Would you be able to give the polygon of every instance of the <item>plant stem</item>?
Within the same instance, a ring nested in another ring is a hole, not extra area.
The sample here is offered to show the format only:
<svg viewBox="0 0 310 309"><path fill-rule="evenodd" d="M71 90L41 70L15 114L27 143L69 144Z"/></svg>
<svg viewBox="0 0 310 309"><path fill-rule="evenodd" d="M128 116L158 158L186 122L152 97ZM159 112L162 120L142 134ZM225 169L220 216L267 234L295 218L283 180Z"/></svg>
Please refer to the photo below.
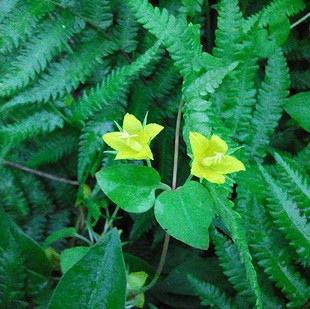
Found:
<svg viewBox="0 0 310 309"><path fill-rule="evenodd" d="M168 249L170 237L170 235L166 233L165 236L164 243L160 260L156 273L154 277L150 283L138 291L137 294L146 292L146 291L150 289L155 285L157 281L160 276L162 270L165 263L165 261Z"/></svg>
<svg viewBox="0 0 310 309"><path fill-rule="evenodd" d="M172 188L173 192L176 189L177 177L178 160L179 142L180 130L181 116L182 108L184 104L184 103L183 99L181 99L178 110L178 112L176 124L175 141L174 156L173 173ZM162 270L165 263L166 258L169 245L170 235L166 232L163 247L159 264L154 277L150 283L146 286L138 291L137 293L143 293L151 288L155 285L157 281L160 276Z"/></svg>
<svg viewBox="0 0 310 309"><path fill-rule="evenodd" d="M146 160L147 165L148 167L152 167L151 161L150 160Z"/></svg>
<svg viewBox="0 0 310 309"><path fill-rule="evenodd" d="M63 178L58 177L47 173L31 169L15 163L9 161L3 160L3 164L8 166L22 170L26 172L34 174L39 176L42 177L48 178L56 181L65 183L77 186L79 186L79 183L76 181L70 180Z"/></svg>
<svg viewBox="0 0 310 309"><path fill-rule="evenodd" d="M174 156L173 175L172 186L172 190L174 190L176 189L177 177L178 159L179 141L180 132L181 114L182 109L184 102L182 98L179 105L179 106L176 125L175 140Z"/></svg>
<svg viewBox="0 0 310 309"><path fill-rule="evenodd" d="M310 12L298 20L290 26L290 29L292 29L301 23L305 20L310 17Z"/></svg>

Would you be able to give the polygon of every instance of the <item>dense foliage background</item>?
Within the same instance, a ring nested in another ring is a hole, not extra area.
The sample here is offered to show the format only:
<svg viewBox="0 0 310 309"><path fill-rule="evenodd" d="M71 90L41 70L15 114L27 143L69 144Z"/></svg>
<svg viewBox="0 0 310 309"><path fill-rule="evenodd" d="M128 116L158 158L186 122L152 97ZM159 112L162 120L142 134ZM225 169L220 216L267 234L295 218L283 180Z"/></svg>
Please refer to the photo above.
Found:
<svg viewBox="0 0 310 309"><path fill-rule="evenodd" d="M310 10L309 2L300 0L222 0L218 1L188 0L77 0L50 1L44 0L0 0L0 163L0 308L124 308L127 288L126 308L143 305L143 294L135 293L154 276L161 253L165 233L157 223L152 209L139 215L121 210L106 197L96 182L95 173L101 169L125 162L114 161L114 155L103 152L110 149L102 141L102 134L116 130L113 121L121 122L126 112L133 114L142 121L148 110L148 121L162 124L165 128L152 144L154 164L164 183L171 184L173 164L175 124L180 100L184 100L178 173L178 185L182 185L189 176L191 151L188 138L190 131L221 136L231 148L242 146L234 155L245 164L247 170L231 176L223 186L202 182L212 196L216 215L209 229L210 245L208 250L198 250L176 240L171 240L164 269L156 285L145 292L144 308L254 308L305 308L309 307L310 217L310 138L310 74L309 19L301 20ZM129 161L142 166L143 161Z"/></svg>

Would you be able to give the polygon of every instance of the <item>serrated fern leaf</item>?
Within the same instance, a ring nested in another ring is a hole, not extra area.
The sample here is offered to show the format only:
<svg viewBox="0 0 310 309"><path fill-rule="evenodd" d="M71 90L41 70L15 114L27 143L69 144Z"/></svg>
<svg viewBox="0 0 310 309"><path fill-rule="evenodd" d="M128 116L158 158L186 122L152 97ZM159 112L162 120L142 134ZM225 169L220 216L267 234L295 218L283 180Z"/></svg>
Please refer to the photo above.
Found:
<svg viewBox="0 0 310 309"><path fill-rule="evenodd" d="M93 168L95 163L99 169L103 153L104 145L102 135L106 133L112 129L113 125L112 120L103 122L104 118L99 121L93 121L89 123L87 128L81 136L79 146L78 171L78 180L80 184L84 184L89 173Z"/></svg>
<svg viewBox="0 0 310 309"><path fill-rule="evenodd" d="M109 0L83 0L81 4L81 8L78 12L85 18L101 28L101 29L105 29L112 25L113 20L113 16L111 11L110 2Z"/></svg>
<svg viewBox="0 0 310 309"><path fill-rule="evenodd" d="M200 298L202 301L201 305L206 306L211 306L211 308L226 309L233 309L231 308L237 309L236 305L233 304L231 299L226 296L225 292L223 292L217 287L209 283L205 282L202 281L191 275L188 275L187 278L191 284L195 292Z"/></svg>
<svg viewBox="0 0 310 309"><path fill-rule="evenodd" d="M273 55L270 56L266 69L265 79L260 88L258 94L258 102L252 119L252 123L247 144L248 144L247 148L251 157L261 161L264 158L266 149L269 143L270 135L274 132L282 113L282 107L285 103L288 95L288 88L290 84L286 62L281 49L278 48Z"/></svg>
<svg viewBox="0 0 310 309"><path fill-rule="evenodd" d="M0 25L0 44L2 47L0 52L4 53L9 51L13 46L18 47L21 41L26 39L27 36L32 33L33 29L36 25L40 18L42 18L45 14L53 9L54 5L49 1L32 0L30 1L25 1L17 8L12 10L10 14L4 19Z"/></svg>
<svg viewBox="0 0 310 309"><path fill-rule="evenodd" d="M240 295L245 296L252 305L255 298L254 292L249 285L246 279L246 271L244 266L240 260L240 258L237 247L229 240L225 236L220 234L216 229L213 229L211 235L214 246L215 246L216 254L221 262L221 266L223 269L224 274L228 277L228 279L232 284L236 291L238 291Z"/></svg>
<svg viewBox="0 0 310 309"><path fill-rule="evenodd" d="M299 208L303 210L306 214L309 219L310 217L310 186L309 182L307 178L303 178L300 173L296 170L278 154L275 152L275 158L280 169L280 175L282 182L290 195L297 203Z"/></svg>
<svg viewBox="0 0 310 309"><path fill-rule="evenodd" d="M11 169L0 167L0 178L5 179L0 187L0 202L4 209L8 211L12 215L27 215L29 212L29 208L27 200L13 173L9 170ZM11 198L14 197L14 199Z"/></svg>
<svg viewBox="0 0 310 309"><path fill-rule="evenodd" d="M127 53L130 53L137 49L136 48L138 43L137 37L138 33L138 24L133 15L133 14L124 1L120 0L112 0L112 9L116 11L118 29L115 33L116 41L117 39L118 48L122 50Z"/></svg>
<svg viewBox="0 0 310 309"><path fill-rule="evenodd" d="M303 0L273 0L270 4L266 6L259 12L251 16L245 21L244 25L244 29L247 33L257 22L259 27L263 27L268 25L274 18L276 16L280 13L289 17L294 15L298 13L306 7Z"/></svg>
<svg viewBox="0 0 310 309"><path fill-rule="evenodd" d="M260 170L264 177L268 186L268 208L270 209L270 213L273 217L275 223L279 229L284 233L290 244L302 258L305 258L310 264L310 226L307 222L306 217L301 215L300 211L295 203L288 197L286 192L279 186L278 186L274 180L265 170L262 166L259 166Z"/></svg>
<svg viewBox="0 0 310 309"><path fill-rule="evenodd" d="M101 57L107 56L110 53L115 50L116 46L114 42L108 40L98 35L93 39L84 44L67 58L63 58L60 62L54 62L45 74L41 76L36 85L32 88L23 92L8 102L7 105L13 105L16 103L23 104L35 102L47 102L51 98L55 99L59 96L63 95L77 88L80 84L85 82L87 77L89 77L101 61Z"/></svg>
<svg viewBox="0 0 310 309"><path fill-rule="evenodd" d="M16 90L26 86L30 80L35 78L36 75L45 69L47 65L57 53L61 52L72 35L81 31L85 25L84 21L65 10L63 10L61 14L57 16L57 18L51 21L47 20L41 25L42 31L37 35L33 36L10 66L8 72L1 78L0 85L0 96L6 96L11 95Z"/></svg>
<svg viewBox="0 0 310 309"><path fill-rule="evenodd" d="M21 254L16 244L12 242L9 248L0 248L0 307L8 309L13 308L23 308L28 307L28 305L24 298L25 294L26 278L26 268L24 265L24 259Z"/></svg>
<svg viewBox="0 0 310 309"><path fill-rule="evenodd" d="M15 123L4 126L0 129L0 137L2 136L6 141L10 141L10 143L15 144L32 137L40 134L54 131L57 128L62 128L64 124L63 119L57 115L51 112L47 111L40 111L26 118L22 119Z"/></svg>
<svg viewBox="0 0 310 309"><path fill-rule="evenodd" d="M136 217L130 233L129 239L131 244L132 244L140 238L143 234L151 229L155 221L154 216L154 212L151 210L148 211L140 214L135 215Z"/></svg>
<svg viewBox="0 0 310 309"><path fill-rule="evenodd" d="M254 267L252 262L252 258L249 250L247 240L244 231L240 222L240 216L237 212L232 209L228 199L226 198L227 194L225 190L219 188L215 189L213 185L207 185L207 186L213 198L214 202L215 212L220 215L224 223L231 233L231 237L236 245L238 249L241 262L243 263L246 271L246 277L249 283L255 294L256 298L256 304L257 308L262 308L262 301L260 291L257 280L257 275Z"/></svg>
<svg viewBox="0 0 310 309"><path fill-rule="evenodd" d="M223 60L227 64L231 63L231 61L235 61L236 56L242 47L241 42L243 38L243 34L241 30L241 26L243 21L243 17L238 4L238 0L221 0L216 6L218 13L218 20L217 22L218 28L215 32L215 42L216 46L213 50L213 55Z"/></svg>
<svg viewBox="0 0 310 309"><path fill-rule="evenodd" d="M268 222L263 210L259 209L259 205L255 201L251 203L251 224L250 228L251 242L251 246L255 252L254 256L258 260L258 264L263 268L265 273L268 275L269 279L275 282L277 287L280 288L291 302L286 306L289 308L300 308L307 300L310 296L310 290L306 282L294 268L290 261L290 257L285 250L279 247L279 242L271 228L271 224Z"/></svg>
<svg viewBox="0 0 310 309"><path fill-rule="evenodd" d="M34 168L38 167L40 165L48 163L55 163L64 156L71 153L75 149L77 148L77 139L76 135L68 133L67 135L65 131L56 131L52 136L48 136L39 140L37 144L38 150L31 156L27 162L27 166Z"/></svg>
<svg viewBox="0 0 310 309"><path fill-rule="evenodd" d="M307 90L309 89L310 81L310 70L303 71L299 71L295 70L290 72L291 81L292 87L293 88L297 90Z"/></svg>
<svg viewBox="0 0 310 309"><path fill-rule="evenodd" d="M182 76L189 75L196 71L200 70L198 63L202 65L202 47L200 43L199 25L189 25L183 20L178 20L165 9L161 12L158 7L154 7L146 0L126 0L126 1L140 23L160 40L161 40L169 52L176 65L180 71Z"/></svg>
<svg viewBox="0 0 310 309"><path fill-rule="evenodd" d="M159 47L159 41L155 45L144 54L139 57L129 65L125 66L120 69L115 70L103 80L101 84L96 87L91 89L87 94L85 91L83 97L76 102L73 106L72 120L80 122L91 116L97 111L108 107L111 101L117 96L122 97L127 91L132 80L137 77L139 73L152 59L152 57Z"/></svg>

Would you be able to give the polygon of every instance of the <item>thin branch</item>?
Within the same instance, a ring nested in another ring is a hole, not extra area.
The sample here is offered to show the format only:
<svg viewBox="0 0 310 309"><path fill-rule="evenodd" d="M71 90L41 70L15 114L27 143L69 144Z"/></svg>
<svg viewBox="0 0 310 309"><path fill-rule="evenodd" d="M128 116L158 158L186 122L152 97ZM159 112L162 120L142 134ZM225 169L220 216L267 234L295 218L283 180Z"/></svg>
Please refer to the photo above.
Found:
<svg viewBox="0 0 310 309"><path fill-rule="evenodd" d="M181 116L182 108L184 103L183 99L181 99L179 106L178 112L176 125L175 142L174 155L173 174L172 186L172 190L176 190L177 176L178 161L179 143L180 130Z"/></svg>
<svg viewBox="0 0 310 309"><path fill-rule="evenodd" d="M173 171L172 190L176 189L177 176L178 160L179 145L180 129L181 118L182 108L184 104L184 103L183 99L181 99L178 110L178 112L176 124L175 139L174 158ZM146 286L139 290L137 293L142 293L148 290L154 286L159 278L162 270L165 263L166 258L169 245L170 237L171 236L167 233L166 232L163 247L159 264L154 277L150 283Z"/></svg>
<svg viewBox="0 0 310 309"><path fill-rule="evenodd" d="M292 29L301 23L305 20L310 17L310 12L308 13L304 16L298 20L290 26L290 29Z"/></svg>
<svg viewBox="0 0 310 309"><path fill-rule="evenodd" d="M3 164L14 168L22 170L26 172L34 174L39 176L42 177L48 178L56 181L65 183L77 186L79 186L79 183L76 181L70 180L63 178L58 177L51 174L31 169L15 163L9 161L3 160Z"/></svg>

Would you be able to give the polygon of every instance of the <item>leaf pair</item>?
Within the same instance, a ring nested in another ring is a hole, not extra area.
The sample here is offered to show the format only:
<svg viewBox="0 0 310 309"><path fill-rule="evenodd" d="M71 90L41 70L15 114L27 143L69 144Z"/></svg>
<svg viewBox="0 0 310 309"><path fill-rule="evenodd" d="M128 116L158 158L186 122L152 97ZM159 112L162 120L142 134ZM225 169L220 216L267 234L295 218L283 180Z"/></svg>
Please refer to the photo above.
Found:
<svg viewBox="0 0 310 309"><path fill-rule="evenodd" d="M187 183L175 191L168 191L162 192L156 199L155 190L160 188L160 177L156 170L150 167L140 166L128 164L111 167L98 172L96 176L99 185L105 194L115 203L121 208L126 211L139 213L147 211L155 204L154 212L156 219L163 229L172 236L181 241L191 246L202 249L207 249L209 244L209 239L208 228L214 216L212 199L209 193L201 184L192 181Z"/></svg>

